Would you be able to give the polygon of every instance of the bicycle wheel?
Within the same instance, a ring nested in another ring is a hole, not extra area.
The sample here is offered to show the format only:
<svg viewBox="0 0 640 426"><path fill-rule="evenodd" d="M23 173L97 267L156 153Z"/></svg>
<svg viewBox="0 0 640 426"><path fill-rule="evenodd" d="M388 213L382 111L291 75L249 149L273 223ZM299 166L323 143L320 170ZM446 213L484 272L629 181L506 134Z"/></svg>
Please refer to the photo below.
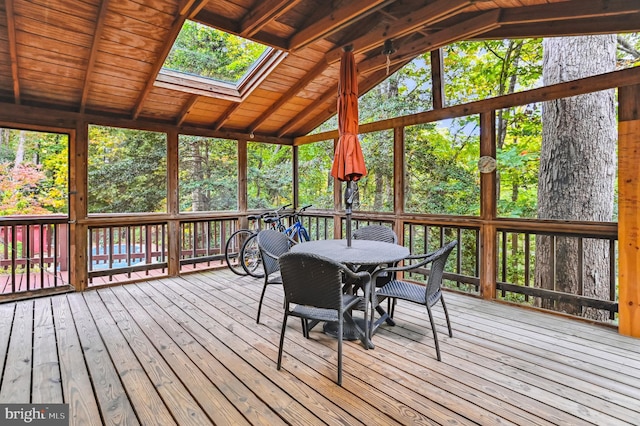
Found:
<svg viewBox="0 0 640 426"><path fill-rule="evenodd" d="M244 244L241 251L241 264L246 273L254 277L259 278L264 277L264 271L257 241L257 234L253 234Z"/></svg>
<svg viewBox="0 0 640 426"><path fill-rule="evenodd" d="M246 229L240 229L242 230L235 231L227 241L225 248L225 260L231 271L240 276L248 275L242 265L240 254L244 243L255 234L251 231Z"/></svg>

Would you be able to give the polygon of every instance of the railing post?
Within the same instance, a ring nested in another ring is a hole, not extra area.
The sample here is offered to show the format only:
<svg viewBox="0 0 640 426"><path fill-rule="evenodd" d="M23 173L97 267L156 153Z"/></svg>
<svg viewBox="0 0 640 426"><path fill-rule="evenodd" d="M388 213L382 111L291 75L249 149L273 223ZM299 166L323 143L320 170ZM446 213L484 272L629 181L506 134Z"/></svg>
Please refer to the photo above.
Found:
<svg viewBox="0 0 640 426"><path fill-rule="evenodd" d="M486 299L493 299L496 295L497 251L497 231L493 221L496 216L496 169L480 174L480 215L482 222L480 230L480 288L481 296ZM480 156L496 157L495 110L480 113Z"/></svg>
<svg viewBox="0 0 640 426"><path fill-rule="evenodd" d="M168 180L167 184L168 190L168 195L167 206L170 217L174 218L179 215L179 200L178 191L179 181L178 173L179 165L178 167L179 136L177 131L173 130L167 132L167 170ZM180 221L176 219L170 219L168 222L168 276L178 276L180 272L180 267L181 245Z"/></svg>
<svg viewBox="0 0 640 426"><path fill-rule="evenodd" d="M84 291L88 286L88 228L86 221L88 213L87 198L88 194L87 181L88 153L88 123L80 121L75 132L69 133L69 158L70 162L69 179L69 242L70 269L69 282L79 291Z"/></svg>
<svg viewBox="0 0 640 426"><path fill-rule="evenodd" d="M640 338L640 217L637 213L640 208L640 169L638 165L640 161L640 124L640 85L622 87L618 88L619 109L618 166L619 209L618 232L619 258L619 333Z"/></svg>

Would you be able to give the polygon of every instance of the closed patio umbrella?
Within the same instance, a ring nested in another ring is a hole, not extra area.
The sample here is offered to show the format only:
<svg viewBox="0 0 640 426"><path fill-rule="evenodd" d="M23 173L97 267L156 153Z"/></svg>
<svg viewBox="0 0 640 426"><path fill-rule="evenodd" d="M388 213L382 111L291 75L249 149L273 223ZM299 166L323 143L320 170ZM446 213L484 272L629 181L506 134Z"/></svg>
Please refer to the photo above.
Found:
<svg viewBox="0 0 640 426"><path fill-rule="evenodd" d="M355 182L366 175L367 171L358 136L358 87L356 63L350 47L343 52L340 67L337 105L339 138L335 152L331 171L331 175L341 181L347 182L344 195L345 203L347 244L351 246L351 222L352 204L355 193Z"/></svg>

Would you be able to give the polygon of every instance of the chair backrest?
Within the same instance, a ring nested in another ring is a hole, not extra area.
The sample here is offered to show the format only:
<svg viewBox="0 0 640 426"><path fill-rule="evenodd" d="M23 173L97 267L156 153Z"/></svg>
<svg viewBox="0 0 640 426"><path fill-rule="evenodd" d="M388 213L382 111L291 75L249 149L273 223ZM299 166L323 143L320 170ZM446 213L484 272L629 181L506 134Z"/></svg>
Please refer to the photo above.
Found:
<svg viewBox="0 0 640 426"><path fill-rule="evenodd" d="M394 231L390 228L386 226L380 225L369 225L356 229L352 236L353 239L366 240L378 241L392 243L397 244L398 238Z"/></svg>
<svg viewBox="0 0 640 426"><path fill-rule="evenodd" d="M440 291L444 272L445 265L452 250L457 245L457 241L454 240L430 254L429 258L431 262L431 266L426 287L426 292L427 300L429 300Z"/></svg>
<svg viewBox="0 0 640 426"><path fill-rule="evenodd" d="M257 241L260 251L264 269L267 277L271 274L279 270L278 258L289 251L290 247L290 239L284 234L272 229L266 229L259 232L257 237Z"/></svg>
<svg viewBox="0 0 640 426"><path fill-rule="evenodd" d="M306 253L290 253L280 256L279 261L286 302L291 303L321 308L341 310L342 306L342 272L344 268L341 264L323 257Z"/></svg>

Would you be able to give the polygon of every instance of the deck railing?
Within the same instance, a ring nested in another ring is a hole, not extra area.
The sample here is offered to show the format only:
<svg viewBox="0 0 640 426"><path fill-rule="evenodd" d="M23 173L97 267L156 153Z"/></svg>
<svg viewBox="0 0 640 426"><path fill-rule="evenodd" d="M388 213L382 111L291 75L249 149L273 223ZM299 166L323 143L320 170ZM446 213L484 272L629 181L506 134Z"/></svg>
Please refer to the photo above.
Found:
<svg viewBox="0 0 640 426"><path fill-rule="evenodd" d="M168 244L167 223L158 223L103 225L88 226L88 277L90 285L95 285L150 276L166 274L168 254Z"/></svg>
<svg viewBox="0 0 640 426"><path fill-rule="evenodd" d="M68 221L67 217L50 216L34 218L0 218L0 294L30 293L41 290L66 289L69 287L68 276Z"/></svg>

